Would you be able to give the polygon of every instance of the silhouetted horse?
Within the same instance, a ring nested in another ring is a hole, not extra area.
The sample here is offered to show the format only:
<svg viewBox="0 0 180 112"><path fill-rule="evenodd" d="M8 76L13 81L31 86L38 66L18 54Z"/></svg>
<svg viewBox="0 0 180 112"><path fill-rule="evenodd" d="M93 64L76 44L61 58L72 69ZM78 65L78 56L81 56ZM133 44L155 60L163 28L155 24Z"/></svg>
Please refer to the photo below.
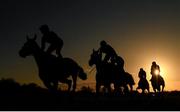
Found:
<svg viewBox="0 0 180 112"><path fill-rule="evenodd" d="M25 57L30 55L34 56L36 62L39 70L39 76L40 78L43 82L46 87L51 90L57 90L58 84L58 82L64 83L68 84L68 91L70 91L72 83L72 80L68 79L68 77L72 76L73 82L73 91L75 91L76 87L77 76L84 80L88 79L86 74L80 66L73 60L69 58L58 58L41 50L35 40L36 40L36 35L33 39L29 39L27 36L27 41L19 52L19 54L21 57Z"/></svg>
<svg viewBox="0 0 180 112"><path fill-rule="evenodd" d="M158 75L152 75L151 81L150 79L153 89L155 93L157 89L159 93L160 92L162 91L163 92L165 86L165 82L162 76ZM162 85L162 89L161 91L161 87Z"/></svg>
<svg viewBox="0 0 180 112"><path fill-rule="evenodd" d="M141 78L138 83L138 88L137 86L136 90L141 89L142 91L143 94L147 88L148 93L149 91L149 84L146 78Z"/></svg>
<svg viewBox="0 0 180 112"><path fill-rule="evenodd" d="M93 53L92 53L89 61L89 65L91 66L95 64L96 66L96 92L99 93L100 86L102 85L106 87L110 92L111 88L110 86L112 82L113 83L116 91L117 90L119 89L117 88L123 87L125 91L129 91L127 85L129 85L132 91L133 87L134 83L135 85L132 75L128 73L123 71L124 72L119 72L118 68L114 65L110 63L104 63L101 59L102 56L101 55L97 50L96 52L93 48Z"/></svg>
<svg viewBox="0 0 180 112"><path fill-rule="evenodd" d="M111 91L111 87L110 86L113 80L112 79L112 66L110 64L106 63L106 64L102 62L101 57L102 57L99 53L97 50L96 52L93 48L93 54L92 52L91 57L89 61L89 65L91 66L95 64L96 66L96 72L97 70L96 75L96 93L98 94L100 90L100 88L102 85L109 90L107 91L109 92Z"/></svg>

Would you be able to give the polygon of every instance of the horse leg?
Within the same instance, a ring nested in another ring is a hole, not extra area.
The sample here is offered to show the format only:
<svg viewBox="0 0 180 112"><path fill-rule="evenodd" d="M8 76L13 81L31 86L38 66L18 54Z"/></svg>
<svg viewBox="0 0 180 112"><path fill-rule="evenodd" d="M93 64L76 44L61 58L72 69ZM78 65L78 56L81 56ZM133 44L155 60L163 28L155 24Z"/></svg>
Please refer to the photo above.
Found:
<svg viewBox="0 0 180 112"><path fill-rule="evenodd" d="M56 90L58 89L58 81L53 81L53 89Z"/></svg>
<svg viewBox="0 0 180 112"><path fill-rule="evenodd" d="M154 92L156 93L156 89L157 88L153 87Z"/></svg>
<svg viewBox="0 0 180 112"><path fill-rule="evenodd" d="M120 85L116 83L114 83L114 93L116 93L120 92L119 89Z"/></svg>
<svg viewBox="0 0 180 112"><path fill-rule="evenodd" d="M137 92L139 88L140 89L139 85L136 89Z"/></svg>
<svg viewBox="0 0 180 112"><path fill-rule="evenodd" d="M146 88L149 94L150 91L149 84L150 83L146 82Z"/></svg>
<svg viewBox="0 0 180 112"><path fill-rule="evenodd" d="M161 92L161 89L160 84L157 88L158 92Z"/></svg>
<svg viewBox="0 0 180 112"><path fill-rule="evenodd" d="M111 85L110 83L107 87L109 95L111 92Z"/></svg>
<svg viewBox="0 0 180 112"><path fill-rule="evenodd" d="M128 86L126 84L124 87L124 93L128 93L129 91Z"/></svg>
<svg viewBox="0 0 180 112"><path fill-rule="evenodd" d="M77 75L74 75L72 76L73 80L73 92L75 92L76 87Z"/></svg>
<svg viewBox="0 0 180 112"><path fill-rule="evenodd" d="M43 81L44 85L49 89L51 88L50 82L46 81Z"/></svg>
<svg viewBox="0 0 180 112"><path fill-rule="evenodd" d="M164 87L166 86L162 85L162 92L164 92Z"/></svg>
<svg viewBox="0 0 180 112"><path fill-rule="evenodd" d="M100 85L98 81L96 84L96 93L99 94Z"/></svg>
<svg viewBox="0 0 180 112"><path fill-rule="evenodd" d="M145 93L145 89L142 89L142 93L144 94Z"/></svg>
<svg viewBox="0 0 180 112"><path fill-rule="evenodd" d="M164 90L165 84L164 79L162 79L162 92L164 92Z"/></svg>
<svg viewBox="0 0 180 112"><path fill-rule="evenodd" d="M149 86L147 88L149 94L150 91Z"/></svg>
<svg viewBox="0 0 180 112"><path fill-rule="evenodd" d="M130 90L132 93L133 89L133 85L129 85L130 86Z"/></svg>

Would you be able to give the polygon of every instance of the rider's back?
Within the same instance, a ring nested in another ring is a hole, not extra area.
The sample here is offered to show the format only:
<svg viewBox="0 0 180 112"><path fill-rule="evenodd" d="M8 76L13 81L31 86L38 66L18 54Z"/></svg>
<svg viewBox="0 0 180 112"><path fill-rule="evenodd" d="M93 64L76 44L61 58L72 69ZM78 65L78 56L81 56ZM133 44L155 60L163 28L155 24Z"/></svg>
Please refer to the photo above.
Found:
<svg viewBox="0 0 180 112"><path fill-rule="evenodd" d="M58 44L63 44L63 40L57 36L57 34L52 31L49 32L43 36L43 38L46 42L57 45Z"/></svg>

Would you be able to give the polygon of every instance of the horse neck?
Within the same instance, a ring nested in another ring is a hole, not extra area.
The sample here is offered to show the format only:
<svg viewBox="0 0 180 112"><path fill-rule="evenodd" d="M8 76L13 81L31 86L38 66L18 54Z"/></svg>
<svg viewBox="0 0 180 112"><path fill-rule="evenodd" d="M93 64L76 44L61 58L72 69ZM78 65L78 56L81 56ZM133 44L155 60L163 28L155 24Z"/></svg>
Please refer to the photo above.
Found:
<svg viewBox="0 0 180 112"><path fill-rule="evenodd" d="M97 71L101 71L102 67L103 64L101 60L99 61L98 61L95 63Z"/></svg>
<svg viewBox="0 0 180 112"><path fill-rule="evenodd" d="M39 68L44 64L42 63L44 59L44 52L40 49L41 48L37 45L35 49L34 48L34 52L33 55L37 64Z"/></svg>

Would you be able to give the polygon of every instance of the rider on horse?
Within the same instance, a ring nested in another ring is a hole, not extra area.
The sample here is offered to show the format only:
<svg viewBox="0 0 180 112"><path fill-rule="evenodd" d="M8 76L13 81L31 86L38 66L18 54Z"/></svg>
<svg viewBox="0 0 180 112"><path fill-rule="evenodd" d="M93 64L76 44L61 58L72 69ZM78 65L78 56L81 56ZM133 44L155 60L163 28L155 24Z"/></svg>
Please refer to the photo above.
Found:
<svg viewBox="0 0 180 112"><path fill-rule="evenodd" d="M139 70L138 76L140 79L138 83L138 87L135 89L142 89L142 93L146 92L145 91L145 89L147 89L149 93L149 84L146 78L146 72L142 69L144 68L140 68L140 72Z"/></svg>
<svg viewBox="0 0 180 112"><path fill-rule="evenodd" d="M114 49L108 44L103 40L100 42L99 54L100 52L100 54L105 53L105 58L104 56L103 62L108 63L109 61L114 64L115 64L116 60L118 56Z"/></svg>
<svg viewBox="0 0 180 112"><path fill-rule="evenodd" d="M153 89L156 93L156 88L160 93L161 89L160 86L162 86L162 92L164 90L165 84L163 77L160 75L160 69L159 64L158 66L154 60L152 63L151 69L151 73L152 77L150 80L152 84L153 88Z"/></svg>
<svg viewBox="0 0 180 112"><path fill-rule="evenodd" d="M154 60L152 63L151 70L151 74L152 76L159 75L160 75L160 69L159 64L158 66Z"/></svg>
<svg viewBox="0 0 180 112"><path fill-rule="evenodd" d="M140 68L140 70L138 74L138 77L141 79L146 79L146 72L142 69L144 68Z"/></svg>
<svg viewBox="0 0 180 112"><path fill-rule="evenodd" d="M62 57L61 53L60 53L63 46L63 40L57 36L57 34L52 31L51 32L48 26L48 25L43 25L39 28L42 34L43 34L41 44L41 49L44 50L45 48L45 44L48 43L50 44L49 48L47 49L47 53L51 54L55 49L57 55L59 56L57 57Z"/></svg>

